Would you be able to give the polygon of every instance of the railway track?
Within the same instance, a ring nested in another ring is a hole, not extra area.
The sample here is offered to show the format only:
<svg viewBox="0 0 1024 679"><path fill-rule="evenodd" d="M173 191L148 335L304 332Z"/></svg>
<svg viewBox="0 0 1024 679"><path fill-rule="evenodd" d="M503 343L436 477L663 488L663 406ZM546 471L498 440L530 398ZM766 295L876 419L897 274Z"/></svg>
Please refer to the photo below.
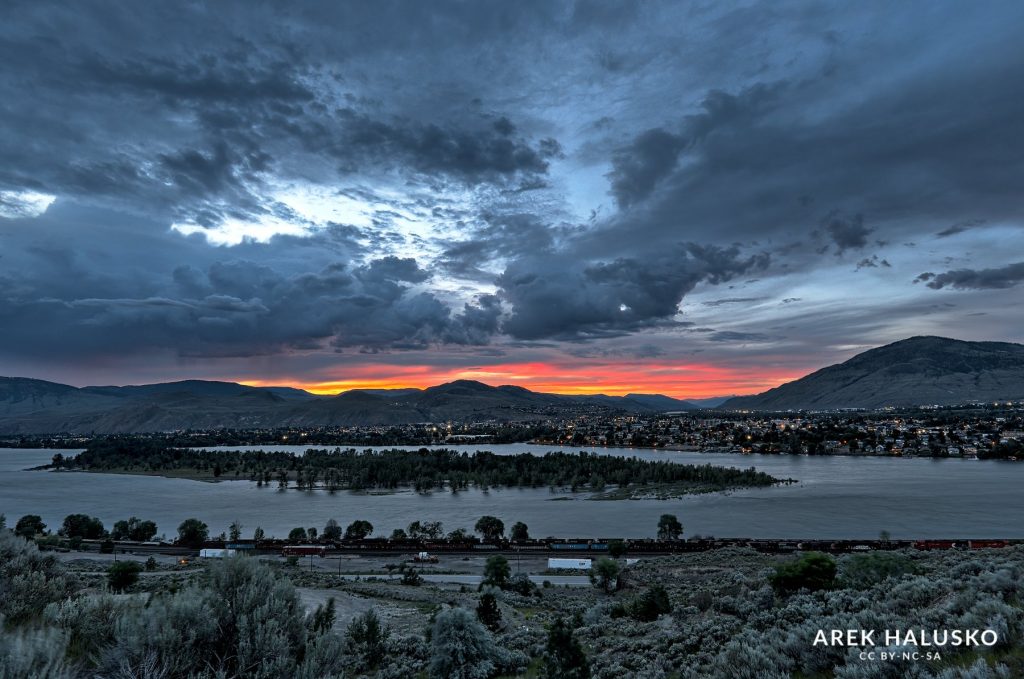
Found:
<svg viewBox="0 0 1024 679"><path fill-rule="evenodd" d="M404 554L423 552L438 555L462 556L488 554L517 555L536 555L585 554L592 556L619 552L616 543L621 542L626 554L647 556L706 552L731 547L748 547L763 553L781 554L813 551L831 553L849 553L911 549L923 551L997 549L1024 543L1022 539L833 540L813 540L722 538L667 540L622 540L607 538L583 539L547 539L513 542L506 540L491 542L476 540L395 540L370 538L362 540L308 543L292 543L282 540L222 542L212 541L202 544L203 549L230 549L240 553L279 554L287 556L371 555ZM119 553L184 555L196 555L200 549L169 543L114 542L98 540L85 540L82 545L90 551L109 551L113 549Z"/></svg>

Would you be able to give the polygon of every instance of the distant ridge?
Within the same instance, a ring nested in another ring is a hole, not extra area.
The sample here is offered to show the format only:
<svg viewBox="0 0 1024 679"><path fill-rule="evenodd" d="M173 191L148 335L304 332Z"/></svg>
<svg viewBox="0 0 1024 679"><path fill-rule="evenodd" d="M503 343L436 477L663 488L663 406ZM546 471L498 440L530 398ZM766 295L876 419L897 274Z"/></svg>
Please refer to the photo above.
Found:
<svg viewBox="0 0 1024 679"><path fill-rule="evenodd" d="M872 409L893 406L953 405L965 403L1024 398L1024 345L998 342L971 342L932 336L918 336L866 351L840 364L829 366L804 377L759 394L732 398L721 405L722 409L743 409L769 411L856 408Z"/></svg>
<svg viewBox="0 0 1024 679"><path fill-rule="evenodd" d="M539 393L515 385L493 386L470 380L459 380L423 389L350 390L335 396L319 396L291 387L254 387L228 382L193 380L148 385L75 387L35 379L0 377L0 434L84 433L99 434L226 428L238 429L327 426L386 426L426 422L465 421L525 421L570 416L588 409L611 412L652 413L692 408L687 402L659 395L603 396L573 396Z"/></svg>

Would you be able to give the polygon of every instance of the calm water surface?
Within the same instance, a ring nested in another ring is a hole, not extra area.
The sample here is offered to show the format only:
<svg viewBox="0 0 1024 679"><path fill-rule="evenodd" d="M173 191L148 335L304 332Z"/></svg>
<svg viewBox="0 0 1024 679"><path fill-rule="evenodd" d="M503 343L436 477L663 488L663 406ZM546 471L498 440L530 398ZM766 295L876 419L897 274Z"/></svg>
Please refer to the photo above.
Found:
<svg viewBox="0 0 1024 679"><path fill-rule="evenodd" d="M67 514L81 512L100 517L108 527L115 521L134 515L155 521L170 537L184 517L199 517L217 534L237 518L248 536L259 525L270 535L284 536L293 526L320 527L331 517L344 524L358 518L370 520L379 535L417 520L440 520L448 531L460 527L470 529L482 514L494 514L510 524L524 520L533 536L602 536L653 537L661 513L676 513L688 533L729 537L876 537L883 528L896 537L1024 537L1024 463L992 461L882 458L769 456L599 448L588 451L691 463L756 468L777 477L799 479L798 484L664 500L588 501L583 496L540 489L512 489L419 495L408 490L388 495L287 491L243 481L212 483L155 477L24 470L48 462L56 451L69 455L76 451L0 449L0 511L11 525L21 514L38 514L54 529ZM529 452L541 454L557 448L525 444L485 446L498 454ZM474 452L484 445L445 446ZM306 446L280 446L300 454Z"/></svg>

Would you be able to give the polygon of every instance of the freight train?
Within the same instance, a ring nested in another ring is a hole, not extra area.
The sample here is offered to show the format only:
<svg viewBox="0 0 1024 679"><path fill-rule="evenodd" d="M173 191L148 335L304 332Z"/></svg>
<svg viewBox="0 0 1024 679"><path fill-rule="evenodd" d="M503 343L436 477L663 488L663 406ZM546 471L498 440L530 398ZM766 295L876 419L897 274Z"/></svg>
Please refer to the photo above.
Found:
<svg viewBox="0 0 1024 679"><path fill-rule="evenodd" d="M618 552L618 547L631 554L667 554L701 552L732 547L748 547L764 553L781 554L812 551L835 553L849 553L914 549L923 551L997 549L1024 543L1022 539L933 539L911 540L820 540L729 538L695 538L672 540L596 538L548 538L520 541L502 540L486 542L472 537L457 539L404 539L370 538L358 540L323 541L315 543L291 543L285 540L232 541L229 548L248 552L277 553L286 556L324 556L341 553L413 554L424 552L431 554L458 553L508 553L579 554L598 555ZM172 544L127 542L116 542L116 549L121 552L148 553L191 553L189 549ZM222 549L229 546L222 541L210 541L201 546L210 549ZM99 548L101 540L84 540L87 547Z"/></svg>

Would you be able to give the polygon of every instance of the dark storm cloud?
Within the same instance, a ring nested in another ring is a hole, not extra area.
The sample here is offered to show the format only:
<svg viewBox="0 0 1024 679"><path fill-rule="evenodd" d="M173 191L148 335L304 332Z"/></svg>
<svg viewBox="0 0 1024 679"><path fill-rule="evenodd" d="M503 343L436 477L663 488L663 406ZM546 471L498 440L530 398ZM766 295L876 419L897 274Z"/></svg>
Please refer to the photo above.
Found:
<svg viewBox="0 0 1024 679"><path fill-rule="evenodd" d="M943 238L959 234L969 230L983 226L986 224L985 220L969 220L953 224L935 234L937 238Z"/></svg>
<svg viewBox="0 0 1024 679"><path fill-rule="evenodd" d="M869 247L874 240L933 233L935 220L1021 220L1018 178L1024 170L1024 58L998 11L981 13L956 26L957 41L947 49L925 36L953 18L944 14L923 18L908 10L892 17L907 33L897 39L874 26L872 49L856 35L857 18L850 17L850 30L837 25L828 70L794 68L791 73L766 76L759 84L714 90L703 97L700 113L679 117L670 132L687 141L677 158L674 143L666 146L673 161L651 166L636 160L638 168L659 168L640 176L656 178L641 184L646 190L621 193L614 156L610 190L625 208L595 235L595 247L627 247L629 242L667 242L685 232L687 238L785 243L805 241L816 230L839 256ZM913 67L897 63L916 33L923 41ZM804 259L790 258L801 269L812 262L813 248ZM641 146L649 131L635 135L634 144ZM891 67L890 78L876 79L874 75ZM957 56L970 45L971 59Z"/></svg>
<svg viewBox="0 0 1024 679"><path fill-rule="evenodd" d="M823 222L822 226L837 247L837 254L841 254L849 249L863 249L868 243L868 237L873 230L864 226L863 216L859 214L847 217L836 214L832 214Z"/></svg>
<svg viewBox="0 0 1024 679"><path fill-rule="evenodd" d="M455 314L432 294L409 286L426 280L430 276L411 259L388 257L354 268L338 263L315 272L286 276L253 262L241 260L215 262L205 273L189 266L176 268L167 289L180 295L130 298L91 297L0 300L0 318L10 330L4 334L2 349L27 355L68 356L98 354L109 355L142 347L173 350L185 356L250 356L277 352L290 347L307 348L327 344L334 347L421 348L439 343L486 344L496 330L499 307L494 296L484 296ZM75 343L50 331L54 324L75 332Z"/></svg>
<svg viewBox="0 0 1024 679"><path fill-rule="evenodd" d="M808 333L818 344L844 343L848 328L866 338L938 313L925 302L862 320L818 306L821 296L842 297L851 269L898 267L957 269L919 277L930 286L992 291L1019 283L1017 265L988 270L973 259L1021 224L1020 177L1024 176L1024 58L1018 44L1024 6L1004 3L966 12L951 4L755 2L742 7L709 6L698 11L671 2L337 3L133 4L122 8L84 0L75 3L15 2L0 12L0 354L15 365L22 356L83 358L164 350L181 355L262 355L293 350L379 351L511 341L510 352L544 339L548 350L616 337L620 355L642 355L624 335L642 332L666 342L679 327L679 303L697 292L708 341L722 347ZM173 223L217 229L227 223L244 232L224 247L168 229ZM928 294L926 289L872 275L873 295ZM761 327L733 327L735 300L747 300ZM289 233L241 241L248 228L277 222ZM883 244L926 241L935 252L893 253ZM42 217L29 191L57 197ZM728 296L703 289L732 282L739 289ZM785 329L770 326L782 310L794 314ZM756 299L800 300L763 309ZM756 269L759 280L735 279Z"/></svg>
<svg viewBox="0 0 1024 679"><path fill-rule="evenodd" d="M670 251L642 259L619 258L607 263L573 262L572 257L562 253L526 256L512 262L498 279L499 295L512 309L502 329L513 337L521 339L557 338L574 340L616 336L643 328L672 324L682 298L701 282L720 283L742 274L765 267L769 262L768 255L758 254L744 257L737 248L704 247L691 244L676 247Z"/></svg>
<svg viewBox="0 0 1024 679"><path fill-rule="evenodd" d="M958 289L1001 289L1013 287L1024 282L1024 261L1000 267L977 270L967 268L948 271L944 273L936 274L929 272L919 275L914 282L926 282L927 287L938 290L947 287Z"/></svg>
<svg viewBox="0 0 1024 679"><path fill-rule="evenodd" d="M611 192L619 206L626 207L648 196L660 180L669 174L676 164L678 155L685 145L683 138L661 129L652 129L636 137L628 147L619 150L613 155L612 162L613 169L608 176L611 183Z"/></svg>
<svg viewBox="0 0 1024 679"><path fill-rule="evenodd" d="M337 121L342 131L326 130L328 138L311 142L317 146L337 156L345 169L359 171L358 163L363 160L400 166L409 165L419 171L449 174L471 184L486 181L494 181L522 174L544 174L548 168L548 159L561 152L557 141L550 139L540 140L534 148L525 140L512 137L515 127L505 118L499 119L499 123L488 125L481 119L475 128L445 128L435 124L419 124L408 121L381 121L349 109L337 113Z"/></svg>
<svg viewBox="0 0 1024 679"><path fill-rule="evenodd" d="M865 268L878 268L880 267L891 268L892 264L885 259L881 259L876 255L874 255L869 258L865 258L859 261L856 266L856 270L858 271Z"/></svg>
<svg viewBox="0 0 1024 679"><path fill-rule="evenodd" d="M716 307L729 304L744 304L762 301L767 298L763 297L747 297L743 298L726 298L702 302L703 306Z"/></svg>
<svg viewBox="0 0 1024 679"><path fill-rule="evenodd" d="M561 153L557 140L531 137L510 118L474 108L390 110L375 99L352 93L365 88L339 74L338 53L324 59L324 51L344 51L329 44L309 45L301 21L282 25L276 7L244 8L249 17L232 18L232 10L206 12L198 8L141 8L112 17L106 7L83 2L74 9L42 3L23 7L17 18L0 29L0 59L8 65L0 79L0 90L9 94L0 124L0 188L32 189L92 202L105 201L119 208L212 226L227 218L250 219L273 215L296 221L296 216L267 197L269 178L329 182L374 172L423 173L470 184L513 181L547 174L549 160Z"/></svg>

